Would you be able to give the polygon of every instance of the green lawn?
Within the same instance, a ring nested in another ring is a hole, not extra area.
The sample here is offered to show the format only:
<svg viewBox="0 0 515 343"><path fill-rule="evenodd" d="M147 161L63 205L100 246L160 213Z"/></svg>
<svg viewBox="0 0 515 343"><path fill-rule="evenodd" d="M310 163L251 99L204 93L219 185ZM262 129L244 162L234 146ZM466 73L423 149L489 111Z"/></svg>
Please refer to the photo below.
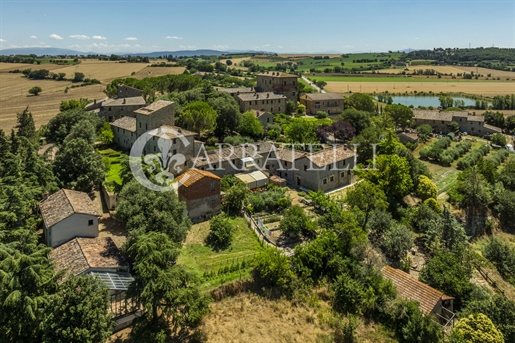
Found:
<svg viewBox="0 0 515 343"><path fill-rule="evenodd" d="M102 156L103 160L106 165L106 183L114 182L120 185L122 184L121 173L122 168L121 161L124 155L120 152L112 149L106 149L102 150L98 150L98 153Z"/></svg>
<svg viewBox="0 0 515 343"><path fill-rule="evenodd" d="M184 265L191 271L201 278L203 282L201 289L206 290L215 288L224 283L239 279L248 278L252 269L253 261L253 256L264 249L253 230L249 228L244 218L238 217L234 217L229 220L233 224L234 238L230 247L221 251L215 251L210 247L205 245L205 240L209 233L209 222L200 223L193 226L189 233L178 260L178 263Z"/></svg>

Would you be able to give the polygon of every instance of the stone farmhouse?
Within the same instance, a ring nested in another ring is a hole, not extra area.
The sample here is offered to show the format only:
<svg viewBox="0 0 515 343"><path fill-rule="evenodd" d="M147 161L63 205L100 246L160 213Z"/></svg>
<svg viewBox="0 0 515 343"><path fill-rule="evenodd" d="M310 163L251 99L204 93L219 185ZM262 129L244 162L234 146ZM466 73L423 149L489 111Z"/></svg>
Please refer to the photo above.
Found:
<svg viewBox="0 0 515 343"><path fill-rule="evenodd" d="M267 73L257 74L257 85L256 90L259 92L272 92L285 95L288 100L296 102L298 95L298 85L297 76L295 75L282 72L265 72Z"/></svg>
<svg viewBox="0 0 515 343"><path fill-rule="evenodd" d="M242 93L236 96L236 100L238 101L240 107L240 111L244 112L252 110L262 112L267 111L274 114L277 113L283 113L286 111L286 107L287 97L281 94L277 94L272 92L256 92L252 93Z"/></svg>
<svg viewBox="0 0 515 343"><path fill-rule="evenodd" d="M190 170L178 176L177 179L180 184L178 188L178 195L180 200L185 202L189 217L194 222L205 220L220 213L220 205L221 201L220 190L220 182L221 178L208 171L196 169L190 169Z"/></svg>
<svg viewBox="0 0 515 343"><path fill-rule="evenodd" d="M62 189L38 203L43 218L44 234L47 246L54 248L78 236L83 237L98 237L98 221L102 214L97 206L86 193L72 190Z"/></svg>
<svg viewBox="0 0 515 343"><path fill-rule="evenodd" d="M256 91L254 88L248 87L229 88L223 87L215 87L215 90L222 92L224 92L229 93L232 97L236 99L238 95L242 94L251 93L255 93Z"/></svg>
<svg viewBox="0 0 515 343"><path fill-rule="evenodd" d="M342 95L338 93L308 93L300 95L300 103L306 106L306 113L312 115L319 111L323 111L329 114L340 114L344 109L344 99Z"/></svg>
<svg viewBox="0 0 515 343"><path fill-rule="evenodd" d="M434 132L445 134L450 132L448 124L454 121L458 123L460 128L458 129L462 132L466 132L469 134L481 136L496 133L500 133L503 131L499 128L485 123L484 116L475 114L475 113L455 111L451 112L425 110L415 110L413 119L417 126L424 124L430 124L433 128Z"/></svg>
<svg viewBox="0 0 515 343"><path fill-rule="evenodd" d="M208 170L221 177L229 174L233 175L244 172L251 172L257 169L265 172L270 176L277 176L286 180L288 184L310 190L320 190L327 191L351 184L355 178L351 171L355 165L355 152L343 145L333 148L328 148L312 153L279 146L272 142L262 142L254 144L247 144L232 148L219 149L205 153L200 152L192 161L194 167L203 170Z"/></svg>

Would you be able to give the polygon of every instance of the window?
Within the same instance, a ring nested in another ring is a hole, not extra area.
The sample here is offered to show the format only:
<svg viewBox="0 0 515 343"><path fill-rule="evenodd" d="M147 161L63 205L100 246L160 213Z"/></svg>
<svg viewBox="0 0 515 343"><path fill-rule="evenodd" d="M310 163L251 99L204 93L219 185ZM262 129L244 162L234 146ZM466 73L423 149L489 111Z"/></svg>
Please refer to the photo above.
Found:
<svg viewBox="0 0 515 343"><path fill-rule="evenodd" d="M213 180L210 184L210 188L211 192L214 192L215 190L215 183Z"/></svg>
<svg viewBox="0 0 515 343"><path fill-rule="evenodd" d="M307 171L307 165L304 165L304 171Z"/></svg>
<svg viewBox="0 0 515 343"><path fill-rule="evenodd" d="M327 179L323 179L323 184L327 184Z"/></svg>
<svg viewBox="0 0 515 343"><path fill-rule="evenodd" d="M117 129L118 134L120 131L119 126Z"/></svg>
<svg viewBox="0 0 515 343"><path fill-rule="evenodd" d="M154 145L153 147L153 151L156 152L156 146Z"/></svg>
<svg viewBox="0 0 515 343"><path fill-rule="evenodd" d="M289 174L285 173L285 177L289 176L287 175Z"/></svg>
<svg viewBox="0 0 515 343"><path fill-rule="evenodd" d="M139 128L141 128L141 122L139 122Z"/></svg>
<svg viewBox="0 0 515 343"><path fill-rule="evenodd" d="M108 111L111 111L113 109L110 107L109 106Z"/></svg>
<svg viewBox="0 0 515 343"><path fill-rule="evenodd" d="M334 180L334 176L330 176L330 182L333 182Z"/></svg>
<svg viewBox="0 0 515 343"><path fill-rule="evenodd" d="M176 144L176 139L174 137L173 142L173 144Z"/></svg>
<svg viewBox="0 0 515 343"><path fill-rule="evenodd" d="M210 201L210 206L215 206L215 201L216 200L212 199Z"/></svg>
<svg viewBox="0 0 515 343"><path fill-rule="evenodd" d="M351 174L351 171L349 169L347 173L350 177Z"/></svg>
<svg viewBox="0 0 515 343"><path fill-rule="evenodd" d="M345 176L345 172L341 172L340 176L343 178Z"/></svg>
<svg viewBox="0 0 515 343"><path fill-rule="evenodd" d="M443 124L444 124L444 121L440 122Z"/></svg>
<svg viewBox="0 0 515 343"><path fill-rule="evenodd" d="M267 118L267 123L271 122L270 121L270 118Z"/></svg>
<svg viewBox="0 0 515 343"><path fill-rule="evenodd" d="M95 220L91 219L89 220L88 221L88 226L93 226L94 225L94 221Z"/></svg>
<svg viewBox="0 0 515 343"><path fill-rule="evenodd" d="M123 129L123 134L125 134L125 129Z"/></svg>
<svg viewBox="0 0 515 343"><path fill-rule="evenodd" d="M148 124L145 124L145 129L148 130Z"/></svg>
<svg viewBox="0 0 515 343"><path fill-rule="evenodd" d="M177 150L175 148L173 151L173 155L176 155L177 154Z"/></svg>

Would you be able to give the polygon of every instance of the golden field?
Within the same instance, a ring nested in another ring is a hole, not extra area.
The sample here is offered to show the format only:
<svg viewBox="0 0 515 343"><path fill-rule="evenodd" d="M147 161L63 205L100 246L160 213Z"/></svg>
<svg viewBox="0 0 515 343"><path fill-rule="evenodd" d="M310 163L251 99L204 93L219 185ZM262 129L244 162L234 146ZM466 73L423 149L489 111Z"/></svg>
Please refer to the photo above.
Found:
<svg viewBox="0 0 515 343"><path fill-rule="evenodd" d="M9 131L16 123L16 114L28 106L34 117L37 127L46 123L59 112L59 105L62 100L85 98L92 100L104 98L105 85L118 78L131 76L139 79L168 74L180 74L184 71L184 67L149 67L147 63L120 63L108 61L84 60L79 65L64 65L46 64L36 65L13 63L0 63L0 128ZM94 78L100 80L102 84L69 89L68 93L64 93L65 87L70 87L73 83L69 81L39 80L29 80L20 73L9 73L10 70L18 69L22 70L29 68L34 70L41 69L47 69L54 73L65 72L68 79L76 72L83 72L86 78ZM28 90L35 86L40 86L44 90L37 96L28 95Z"/></svg>

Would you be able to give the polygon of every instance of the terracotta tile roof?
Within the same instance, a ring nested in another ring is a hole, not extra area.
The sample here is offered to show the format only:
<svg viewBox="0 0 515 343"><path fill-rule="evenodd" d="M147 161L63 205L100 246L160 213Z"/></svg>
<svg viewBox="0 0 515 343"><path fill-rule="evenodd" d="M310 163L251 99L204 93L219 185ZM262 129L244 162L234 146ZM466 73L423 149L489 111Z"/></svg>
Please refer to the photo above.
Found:
<svg viewBox="0 0 515 343"><path fill-rule="evenodd" d="M252 93L256 91L252 88L248 87L230 88L220 87L215 87L215 90L222 92L225 92L230 94L247 93Z"/></svg>
<svg viewBox="0 0 515 343"><path fill-rule="evenodd" d="M145 107L143 107L134 111L136 113L144 115L148 115L152 113L165 107L173 105L174 103L170 101L160 100L157 101Z"/></svg>
<svg viewBox="0 0 515 343"><path fill-rule="evenodd" d="M381 271L384 278L391 280L394 285L396 286L398 294L400 297L418 301L420 308L424 313L429 314L433 311L434 308L443 297L448 297L441 292L423 283L406 273L398 269L393 268L390 266L384 266Z"/></svg>
<svg viewBox="0 0 515 343"><path fill-rule="evenodd" d="M187 130L177 126L166 125L162 125L157 128L148 132L149 136L150 135L161 137L163 135L165 135L172 139L177 138L180 136L173 133L176 132L184 137L193 136L199 135L198 134L192 131ZM165 132L162 130L171 130L174 132Z"/></svg>
<svg viewBox="0 0 515 343"><path fill-rule="evenodd" d="M56 268L56 272L63 270L67 270L65 278L71 275L79 275L91 269L98 270L128 270L129 265L122 255L120 249L118 249L110 237L85 238L77 237L52 250L50 256Z"/></svg>
<svg viewBox="0 0 515 343"><path fill-rule="evenodd" d="M292 162L306 156L306 152L301 151L289 148L285 148L279 147L276 150L277 154L275 154L278 159L282 161Z"/></svg>
<svg viewBox="0 0 515 343"><path fill-rule="evenodd" d="M343 100L343 96L341 94L337 93L307 93L303 95L314 101L327 100Z"/></svg>
<svg viewBox="0 0 515 343"><path fill-rule="evenodd" d="M354 151L351 150L342 145L340 145L334 148L333 147L322 150L312 154L306 154L306 158L313 162L316 166L320 167L332 164L336 161L341 161L346 159L355 155Z"/></svg>
<svg viewBox="0 0 515 343"><path fill-rule="evenodd" d="M205 177L211 178L214 179L221 180L221 178L212 173L211 172L197 169L190 169L190 170L178 176L177 179L181 184L182 186L187 187L188 187Z"/></svg>
<svg viewBox="0 0 515 343"><path fill-rule="evenodd" d="M277 77L286 78L299 78L295 75L282 72L267 72L265 73L257 74L257 76Z"/></svg>
<svg viewBox="0 0 515 343"><path fill-rule="evenodd" d="M110 99L103 102L102 107L111 106L119 106L134 105L138 105L145 106L146 102L143 97L139 96L135 96L137 97L130 97L122 98Z"/></svg>
<svg viewBox="0 0 515 343"><path fill-rule="evenodd" d="M488 124L484 124L483 127L490 130L500 133L502 132L502 129L499 128Z"/></svg>
<svg viewBox="0 0 515 343"><path fill-rule="evenodd" d="M484 117L481 115L477 115L477 116L468 112L464 112L454 111L453 113L452 111L453 120L458 121L454 118L466 118L467 121L473 121L480 122L484 122Z"/></svg>
<svg viewBox="0 0 515 343"><path fill-rule="evenodd" d="M195 164L196 167L209 165L210 163L212 164L235 159L240 159L244 157L252 157L255 159L262 158L261 152L268 154L269 151L266 147L271 143L251 143L246 146L239 145L232 148L217 149L207 152L207 155L199 154L199 158L195 157L191 158L191 159ZM253 149L255 145L257 150L257 145L261 146L258 152Z"/></svg>
<svg viewBox="0 0 515 343"><path fill-rule="evenodd" d="M42 216L47 227L50 227L76 213L90 215L100 217L102 214L100 210L94 202L90 198L87 193L63 189L51 195L46 199L41 201L39 205Z"/></svg>
<svg viewBox="0 0 515 343"><path fill-rule="evenodd" d="M132 132L136 132L137 124L136 118L126 116L118 119L111 123L109 124L115 127L118 127Z"/></svg>
<svg viewBox="0 0 515 343"><path fill-rule="evenodd" d="M238 95L237 94L237 98L243 101L266 100L281 99L286 99L286 96L281 94L277 94L272 92L257 92L255 93L242 93Z"/></svg>
<svg viewBox="0 0 515 343"><path fill-rule="evenodd" d="M435 120L446 121L448 122L452 121L453 113L454 112L443 112L428 110L414 110L414 119Z"/></svg>

